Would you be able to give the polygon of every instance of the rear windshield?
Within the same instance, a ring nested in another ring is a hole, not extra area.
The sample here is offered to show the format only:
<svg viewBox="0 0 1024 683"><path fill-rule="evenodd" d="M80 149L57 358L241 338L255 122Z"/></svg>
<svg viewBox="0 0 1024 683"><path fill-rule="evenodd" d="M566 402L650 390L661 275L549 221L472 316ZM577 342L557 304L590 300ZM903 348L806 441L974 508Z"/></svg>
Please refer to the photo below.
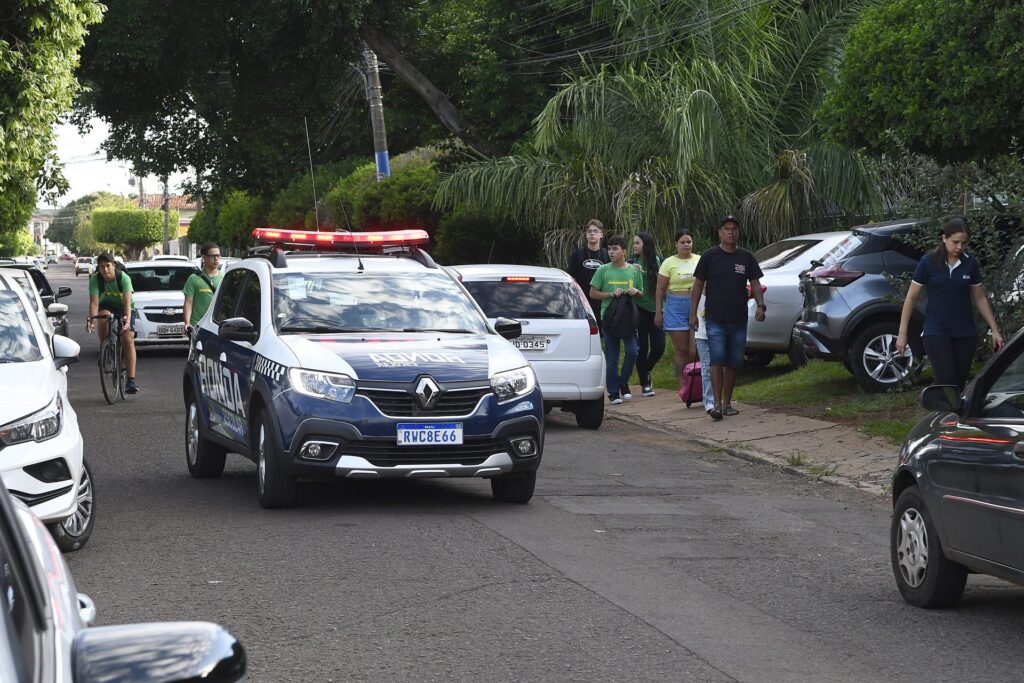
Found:
<svg viewBox="0 0 1024 683"><path fill-rule="evenodd" d="M805 252L813 246L818 244L821 240L813 239L794 239L780 241L763 248L754 254L761 269L766 270L778 268L787 264Z"/></svg>
<svg viewBox="0 0 1024 683"><path fill-rule="evenodd" d="M131 279L134 292L181 291L190 275L199 271L191 265L174 266L168 265L155 265L150 267L136 268L127 271Z"/></svg>
<svg viewBox="0 0 1024 683"><path fill-rule="evenodd" d="M858 250L863 244L867 242L869 236L862 234L852 234L844 239L837 245L830 250L821 260L823 266L831 266L843 260Z"/></svg>
<svg viewBox="0 0 1024 683"><path fill-rule="evenodd" d="M35 336L26 310L15 292L8 290L0 292L0 363L13 363L38 361L43 357Z"/></svg>
<svg viewBox="0 0 1024 683"><path fill-rule="evenodd" d="M572 282L528 282L516 283L500 281L470 281L463 283L488 317L579 319L587 319L587 314Z"/></svg>

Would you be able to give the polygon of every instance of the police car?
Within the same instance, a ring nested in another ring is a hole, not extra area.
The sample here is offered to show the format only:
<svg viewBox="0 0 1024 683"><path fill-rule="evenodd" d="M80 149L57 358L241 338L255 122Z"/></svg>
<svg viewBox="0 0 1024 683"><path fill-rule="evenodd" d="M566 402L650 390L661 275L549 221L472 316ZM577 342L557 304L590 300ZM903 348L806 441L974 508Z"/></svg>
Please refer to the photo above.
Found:
<svg viewBox="0 0 1024 683"><path fill-rule="evenodd" d="M428 240L424 230L331 233L259 228L254 231L259 254L236 262L227 270L214 301L199 325L184 371L183 388L186 416L186 460L194 477L217 477L223 472L226 452L237 452L256 462L258 498L263 507L287 507L296 501L301 480L330 478L488 477L496 500L523 503L531 499L543 448L543 399L531 366L509 340L522 334L519 322L499 317L492 326L460 283L419 248ZM301 244L312 250L287 253Z"/></svg>

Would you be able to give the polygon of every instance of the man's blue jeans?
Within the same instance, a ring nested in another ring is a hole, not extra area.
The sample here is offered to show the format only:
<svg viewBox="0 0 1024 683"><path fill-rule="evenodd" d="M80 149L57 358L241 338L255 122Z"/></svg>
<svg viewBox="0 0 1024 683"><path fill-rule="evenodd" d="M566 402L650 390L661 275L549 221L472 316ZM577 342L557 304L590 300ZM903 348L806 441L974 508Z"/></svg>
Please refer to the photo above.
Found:
<svg viewBox="0 0 1024 683"><path fill-rule="evenodd" d="M638 353L638 342L635 334L625 338L620 338L604 332L603 336L605 344L606 368L606 382L608 394L614 396L620 394L622 387L628 386L629 379L633 371ZM624 357L621 372L619 370L620 343L624 346Z"/></svg>

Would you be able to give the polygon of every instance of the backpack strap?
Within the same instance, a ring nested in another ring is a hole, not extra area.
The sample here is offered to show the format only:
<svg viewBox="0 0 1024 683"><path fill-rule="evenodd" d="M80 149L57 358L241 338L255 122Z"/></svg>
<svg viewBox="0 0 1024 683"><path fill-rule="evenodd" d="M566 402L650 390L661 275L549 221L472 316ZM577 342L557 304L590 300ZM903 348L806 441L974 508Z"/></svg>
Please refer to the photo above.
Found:
<svg viewBox="0 0 1024 683"><path fill-rule="evenodd" d="M212 281L206 274L206 273L201 270L198 272L198 276L210 287L211 291L216 291L216 288L212 282Z"/></svg>

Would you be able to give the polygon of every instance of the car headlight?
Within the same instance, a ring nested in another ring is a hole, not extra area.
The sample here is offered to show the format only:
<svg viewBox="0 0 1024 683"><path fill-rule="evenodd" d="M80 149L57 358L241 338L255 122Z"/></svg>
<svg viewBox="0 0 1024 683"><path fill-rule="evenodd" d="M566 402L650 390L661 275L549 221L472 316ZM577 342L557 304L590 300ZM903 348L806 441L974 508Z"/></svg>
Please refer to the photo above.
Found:
<svg viewBox="0 0 1024 683"><path fill-rule="evenodd" d="M305 395L345 403L351 403L355 393L355 382L346 375L307 370L300 368L290 368L289 373L289 380L294 390Z"/></svg>
<svg viewBox="0 0 1024 683"><path fill-rule="evenodd" d="M19 420L0 427L0 439L6 446L32 441L41 442L57 436L61 432L62 424L63 402L58 393L47 407Z"/></svg>
<svg viewBox="0 0 1024 683"><path fill-rule="evenodd" d="M530 393L534 388L536 383L534 371L530 365L517 369L495 374L490 379L491 386L499 402L499 404Z"/></svg>

